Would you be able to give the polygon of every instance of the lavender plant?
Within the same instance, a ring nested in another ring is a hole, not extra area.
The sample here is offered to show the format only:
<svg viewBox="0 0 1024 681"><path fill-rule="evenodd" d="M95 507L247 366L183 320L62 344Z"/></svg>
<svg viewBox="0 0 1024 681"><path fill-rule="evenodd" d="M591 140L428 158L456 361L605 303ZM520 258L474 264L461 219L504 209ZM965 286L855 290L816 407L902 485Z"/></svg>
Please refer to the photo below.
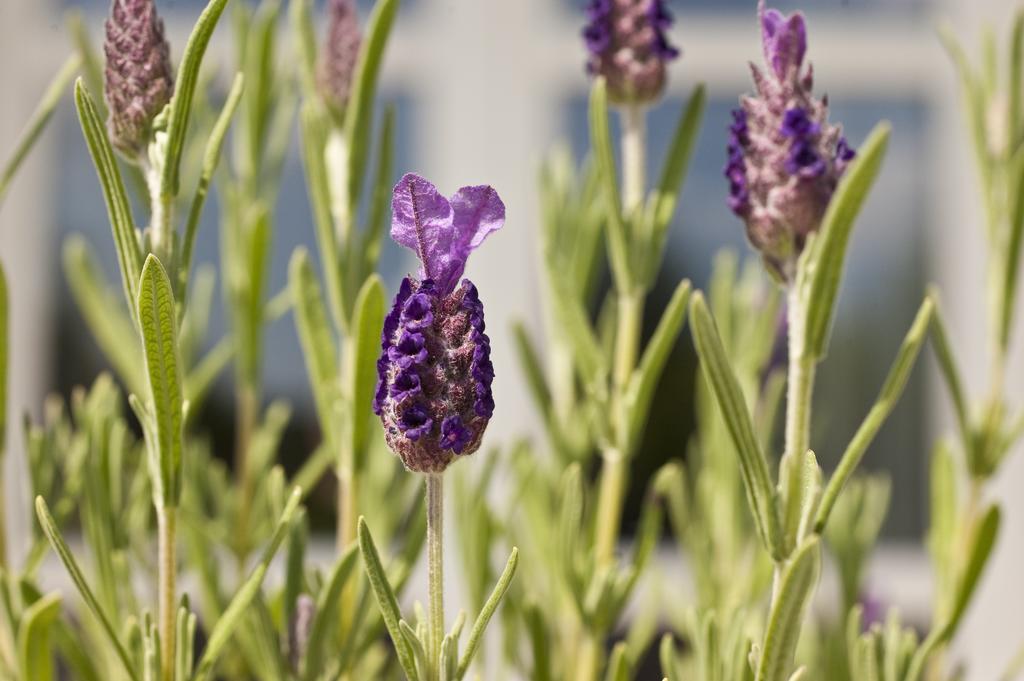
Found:
<svg viewBox="0 0 1024 681"><path fill-rule="evenodd" d="M154 0L113 0L102 60L78 19L69 22L78 53L63 68L0 177L0 198L76 71L75 104L108 209L125 301L107 289L89 247L78 238L65 245L65 271L83 316L116 373L45 405L42 423L24 426L38 524L24 564L10 564L0 515L0 679L199 679L452 681L495 668L527 678L625 681L642 676L638 664L665 625L657 652L666 680L955 679L946 647L957 631L995 544L1000 508L985 501L986 487L1024 429L1004 394L1022 231L1020 101L1024 14L1014 24L1006 88L1000 87L991 38L984 67L976 70L947 32L966 95L988 223L994 351L991 395L971 413L935 292L926 295L875 402L828 477L810 447L815 372L826 353L851 230L882 163L890 130L884 122L854 151L812 87L806 20L758 5L765 66L752 66L755 89L732 115L726 165L730 204L764 266L718 255L706 295L680 281L645 345L642 326L704 110L704 88L698 86L683 109L656 185L647 183L645 118L666 90L670 63L681 54L667 39L672 18L661 0L593 0L586 7L591 150L579 167L564 149L544 163L540 182L544 336L539 342L519 324L512 335L546 438L485 452L480 472L451 464L480 450L496 408L491 343L505 340L485 325L482 293L463 275L470 253L505 223L505 205L490 185L464 187L448 198L418 174L393 179L394 109L375 117L378 78L399 0L379 0L364 27L352 0L329 0L321 41L309 0L290 0L293 63L279 65L281 3L234 4L235 74L219 112L208 101L218 86L202 59L228 0L209 0L175 69ZM888 479L856 474L861 459L899 399L929 331L954 405L959 441L940 440L933 457L930 547L937 585L933 622L922 640L895 610L879 613L864 590L864 574L888 504ZM687 315L701 368L694 436L649 480L631 552L620 546L624 501L658 382ZM293 309L323 442L291 478L275 460L290 408L265 400L260 370L265 325ZM304 249L293 254L286 291L270 296L267 271L281 174L296 111L323 282ZM238 405L232 472L195 425L193 416L215 378L233 361ZM444 617L444 477L455 476L454 503L470 602L479 613L463 646L464 612L451 623ZM213 268L193 267L196 236L209 192L220 197L221 283L231 331L202 356L215 282ZM333 467L338 481L336 543L328 563L314 559L303 497ZM666 516L694 576L692 601L665 600L652 565ZM401 281L389 311L377 266L390 207L392 239L416 253L421 267ZM49 545L65 566L82 602L66 617L59 592L44 593L38 578ZM812 608L825 550L831 553L841 587L834 617ZM398 602L426 545L427 603L405 618ZM5 404L7 287L0 269L0 414ZM484 635L501 605L502 647L484 652ZM609 105L621 117L620 164L612 150ZM775 430L785 394L784 447L775 457ZM150 213L140 230L132 212L131 193ZM491 499L491 482L510 480L507 500ZM281 579L263 583L281 546ZM81 530L82 550L73 553L63 535ZM511 545L511 554L500 572L491 561ZM373 536L395 557L385 564Z"/></svg>

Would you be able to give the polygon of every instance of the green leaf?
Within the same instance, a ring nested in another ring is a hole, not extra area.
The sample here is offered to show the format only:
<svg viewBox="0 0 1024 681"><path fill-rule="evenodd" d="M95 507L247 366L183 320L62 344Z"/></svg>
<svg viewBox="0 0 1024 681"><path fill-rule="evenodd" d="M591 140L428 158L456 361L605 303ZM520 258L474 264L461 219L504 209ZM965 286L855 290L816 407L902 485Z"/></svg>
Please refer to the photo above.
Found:
<svg viewBox="0 0 1024 681"><path fill-rule="evenodd" d="M532 398L539 413L546 421L550 420L552 399L539 354L536 347L523 324L518 321L513 324L513 335L518 357Z"/></svg>
<svg viewBox="0 0 1024 681"><path fill-rule="evenodd" d="M812 357L819 360L825 356L848 244L854 223L879 171L887 147L891 126L885 122L877 125L862 146L855 159L846 170L828 206L819 233L808 248L808 252L802 259L801 273L798 277L798 284L807 287L804 292L807 308L805 347Z"/></svg>
<svg viewBox="0 0 1024 681"><path fill-rule="evenodd" d="M219 340L184 378L184 394L190 408L189 414L195 413L196 408L204 399L215 381L227 367L235 354L235 346L233 341L229 336Z"/></svg>
<svg viewBox="0 0 1024 681"><path fill-rule="evenodd" d="M185 137L193 107L193 101L202 62L211 37L228 0L211 0L200 16L187 42L176 77L175 92L169 105L170 111L168 119L166 157L164 162L160 193L165 200L177 196L179 189L179 172Z"/></svg>
<svg viewBox="0 0 1024 681"><path fill-rule="evenodd" d="M905 681L918 681L931 654L954 635L991 554L1000 525L1001 515L999 506L991 505L974 528L963 568L958 577L954 593L952 611L943 623L934 627L913 656Z"/></svg>
<svg viewBox="0 0 1024 681"><path fill-rule="evenodd" d="M846 483L859 464L861 459L901 396L922 345L927 337L934 309L934 302L927 296L923 302L888 374L879 395L871 409L845 450L835 472L830 479L823 495L815 522L815 531L819 533L823 530L833 506Z"/></svg>
<svg viewBox="0 0 1024 681"><path fill-rule="evenodd" d="M1002 253L1003 260L1002 269L1003 277L1001 293L998 297L1002 307L999 311L998 338L1000 345L1004 352L1008 349L1011 334L1019 281L1021 248L1024 243L1024 147L1020 147L1014 154L1008 168L1008 193L1010 198L1009 223L1009 234Z"/></svg>
<svg viewBox="0 0 1024 681"><path fill-rule="evenodd" d="M399 624L401 617L396 597L381 563L379 555L365 520L361 517L358 523L358 535L360 551L367 576L380 610L383 621L395 647L400 664L410 681L419 681L414 662L413 651L401 633Z"/></svg>
<svg viewBox="0 0 1024 681"><path fill-rule="evenodd" d="M949 594L952 592L952 576L950 572L954 562L953 555L958 514L957 476L954 455L945 440L940 440L936 445L931 456L929 484L929 510L930 526L928 531L927 544L931 555L931 559L936 568L936 594ZM948 597L943 595L943 599L948 601Z"/></svg>
<svg viewBox="0 0 1024 681"><path fill-rule="evenodd" d="M313 214L317 245L327 285L328 300L337 329L347 330L348 320L345 302L344 282L341 273L337 240L331 209L330 191L323 151L327 143L327 119L321 108L313 102L307 102L300 111L300 126L303 161L308 191Z"/></svg>
<svg viewBox="0 0 1024 681"><path fill-rule="evenodd" d="M559 290L554 292L553 301L557 321L562 328L573 351L576 365L579 375L589 391L597 395L599 399L603 398L603 388L606 383L608 372L608 362L581 301L563 287Z"/></svg>
<svg viewBox="0 0 1024 681"><path fill-rule="evenodd" d="M620 641L613 649L607 667L607 671L605 677L605 681L628 681L630 677L630 667L627 652L627 644Z"/></svg>
<svg viewBox="0 0 1024 681"><path fill-rule="evenodd" d="M762 651L756 677L757 681L785 681L790 674L806 608L817 581L820 567L819 544L817 537L812 537L797 549L784 570L776 599L770 613Z"/></svg>
<svg viewBox="0 0 1024 681"><path fill-rule="evenodd" d="M204 653L198 664L192 679L198 681L209 677L223 649L230 640L243 618L250 604L259 592L268 569L280 545L288 532L302 495L301 489L295 487L286 503L269 542L263 553L259 562L233 597L227 608L211 630Z"/></svg>
<svg viewBox="0 0 1024 681"><path fill-rule="evenodd" d="M81 58L76 54L67 59L54 79L47 88L10 156L0 171L0 206L2 204L13 178L44 130L72 78L78 71L81 64Z"/></svg>
<svg viewBox="0 0 1024 681"><path fill-rule="evenodd" d="M822 496L822 472L813 451L808 450L801 456L790 459L788 454L784 455L781 463L782 495L784 503L783 523L787 546L797 546L808 532ZM789 466L798 466L797 471L790 471ZM796 483L795 489L789 487L791 481Z"/></svg>
<svg viewBox="0 0 1024 681"><path fill-rule="evenodd" d="M663 252L670 222L675 211L682 188L682 183L689 166L700 128L706 106L706 92L704 84L698 84L694 90L685 109L679 119L673 139L664 160L659 183L649 199L649 209L652 214L651 219L653 230L649 252L645 266L646 273L645 280L651 286L657 273Z"/></svg>
<svg viewBox="0 0 1024 681"><path fill-rule="evenodd" d="M120 268L122 281L127 303L134 315L138 297L138 285L142 270L142 254L124 185L104 125L97 112L95 102L81 80L77 79L75 86L75 100L81 126L104 194Z"/></svg>
<svg viewBox="0 0 1024 681"><path fill-rule="evenodd" d="M114 647L118 658L132 681L140 681L129 655L112 624L90 588L86 579L69 548L61 535L45 501L41 496L37 496L35 504L37 517L43 532L52 547L66 568L72 580L90 611L95 616L108 639Z"/></svg>
<svg viewBox="0 0 1024 681"><path fill-rule="evenodd" d="M591 90L589 109L589 118L592 148L606 202L609 258L616 285L619 290L627 290L631 287L632 277L629 261L629 246L626 226L622 216L622 206L608 120L607 87L603 77L597 77Z"/></svg>
<svg viewBox="0 0 1024 681"><path fill-rule="evenodd" d="M540 607L536 603L528 602L524 608L523 615L529 639L533 663L532 674L528 677L534 681L552 681L551 664L551 646L552 638L545 623L545 617Z"/></svg>
<svg viewBox="0 0 1024 681"><path fill-rule="evenodd" d="M628 451L632 451L634 445L646 424L650 404L668 358L676 343L685 319L691 287L689 280L683 280L677 286L642 357L639 365L631 377L626 393L628 441L630 445Z"/></svg>
<svg viewBox="0 0 1024 681"><path fill-rule="evenodd" d="M349 363L345 373L348 380L347 394L352 410L352 436L353 452L358 456L362 456L369 440L373 400L377 381L376 360L380 352L380 337L384 319L385 297L383 283L379 275L374 274L363 284L355 303L351 342L348 346L347 359ZM355 471L363 468L362 461L355 460Z"/></svg>
<svg viewBox="0 0 1024 681"><path fill-rule="evenodd" d="M505 568L494 589L477 618L473 626L464 652L459 662L455 677L459 681L464 677L476 653L485 630L490 620L508 589L514 576L518 563L518 548L513 548Z"/></svg>
<svg viewBox="0 0 1024 681"><path fill-rule="evenodd" d="M237 73L221 112L212 129L205 148L197 187L189 211L183 244L181 274L183 291L188 281L195 241L200 219L214 171L217 167L226 134L244 91L244 77L242 73Z"/></svg>
<svg viewBox="0 0 1024 681"><path fill-rule="evenodd" d="M292 256L289 271L289 286L292 293L295 314L294 318L298 331L321 426L326 441L336 443L338 434L335 415L337 394L336 388L339 378L334 337L330 328L319 285L307 252L299 247Z"/></svg>
<svg viewBox="0 0 1024 681"><path fill-rule="evenodd" d="M142 394L145 385L142 376L143 362L137 335L131 319L125 314L123 305L106 286L102 278L102 268L81 235L71 235L64 244L62 258L64 274L76 304L97 344L130 392Z"/></svg>
<svg viewBox="0 0 1024 681"><path fill-rule="evenodd" d="M973 447L970 422L968 414L968 403L959 368L950 341L939 298L937 289L930 286L928 296L933 301L934 307L931 329L932 345L952 401L960 435L965 451L969 456Z"/></svg>
<svg viewBox="0 0 1024 681"><path fill-rule="evenodd" d="M381 248L381 241L385 226L390 217L393 180L394 143L396 114L395 107L389 104L385 109L377 147L377 165L368 224L362 239L363 271L368 272L375 270L378 262Z"/></svg>
<svg viewBox="0 0 1024 681"><path fill-rule="evenodd" d="M51 648L51 630L60 612L61 598L60 593L51 593L34 602L23 613L17 634L19 666L22 679L34 681L53 681L54 675L53 652Z"/></svg>
<svg viewBox="0 0 1024 681"><path fill-rule="evenodd" d="M138 316L143 339L143 352L150 391L151 408L154 415L156 442L148 442L154 497L158 507L172 507L177 505L181 489L183 421L183 390L178 357L176 308L170 281L160 261L152 253L147 259L141 277L138 304Z"/></svg>
<svg viewBox="0 0 1024 681"><path fill-rule="evenodd" d="M300 64L300 74L305 96L310 97L317 96L316 77L316 64L318 52L316 33L309 0L290 0L289 15L295 40L297 56Z"/></svg>
<svg viewBox="0 0 1024 681"><path fill-rule="evenodd" d="M678 658L672 634L667 633L662 637L659 649L659 656L662 672L665 676L665 681L684 681L686 677L684 675L681 664Z"/></svg>
<svg viewBox="0 0 1024 681"><path fill-rule="evenodd" d="M348 197L354 207L361 196L371 137L373 106L383 55L399 4L399 0L378 0L368 20L356 67L349 99L345 112L344 131L349 163L348 181L349 185ZM349 215L355 215L355 210L349 210Z"/></svg>
<svg viewBox="0 0 1024 681"><path fill-rule="evenodd" d="M783 540L774 490L766 460L757 440L741 388L729 364L728 359L702 294L698 291L692 295L690 306L691 330L703 373L719 407L723 419L739 456L745 491L760 535L769 552L777 559L783 557Z"/></svg>
<svg viewBox="0 0 1024 681"><path fill-rule="evenodd" d="M338 622L341 596L344 587L352 574L358 558L357 546L351 545L336 564L317 598L316 608L309 632L304 665L304 680L313 681L319 677L325 667L330 654L330 627Z"/></svg>
<svg viewBox="0 0 1024 681"><path fill-rule="evenodd" d="M948 624L950 637L956 631L961 619L969 604L995 544L1001 522L1000 508L996 505L991 505L973 529L967 554L967 559L956 586L954 605Z"/></svg>
<svg viewBox="0 0 1024 681"><path fill-rule="evenodd" d="M177 614L177 624L175 642L175 678L183 681L189 678L194 663L194 645L197 620L196 615L190 612L187 595L182 597Z"/></svg>

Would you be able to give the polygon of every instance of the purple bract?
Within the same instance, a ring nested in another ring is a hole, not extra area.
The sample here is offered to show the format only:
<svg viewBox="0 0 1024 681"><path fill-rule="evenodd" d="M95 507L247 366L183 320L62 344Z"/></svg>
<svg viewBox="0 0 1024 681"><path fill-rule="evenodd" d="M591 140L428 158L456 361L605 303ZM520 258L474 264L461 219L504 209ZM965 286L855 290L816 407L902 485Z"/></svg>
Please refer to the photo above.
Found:
<svg viewBox="0 0 1024 681"><path fill-rule="evenodd" d="M768 269L782 281L792 281L797 260L809 234L818 229L829 201L843 172L855 154L842 135L842 127L829 123L827 99L816 99L812 92L812 68L804 67L807 39L804 17L798 13L787 17L776 10L766 8L761 0L759 10L766 70L751 65L757 95L741 97L741 107L733 111L724 173L729 182L728 206L745 222L749 240L761 253Z"/></svg>
<svg viewBox="0 0 1024 681"><path fill-rule="evenodd" d="M450 200L439 194L433 185L418 175L406 174L394 188L391 233L395 241L414 250L422 263L417 277L405 276L383 327L374 410L382 420L388 444L411 471L441 473L457 456L475 452L495 407L491 387L494 376L489 339L485 332L484 311L476 288L470 281L461 279L469 253L504 224L505 208L494 189L488 186L462 187Z"/></svg>
<svg viewBox="0 0 1024 681"><path fill-rule="evenodd" d="M326 40L321 56L317 74L318 85L321 95L328 104L337 111L343 110L348 101L362 41L361 32L354 0L329 0L327 4L328 26Z"/></svg>
<svg viewBox="0 0 1024 681"><path fill-rule="evenodd" d="M114 0L110 17L107 21L104 48L106 58L105 81L105 96L109 111L108 128L112 144L134 161L143 155L150 140L153 120L160 114L173 95L174 85L168 43L164 35L164 24L158 15L153 0Z"/></svg>
<svg viewBox="0 0 1024 681"><path fill-rule="evenodd" d="M589 55L587 69L590 74L603 76L606 80L609 98L613 103L648 103L658 98L665 87L667 62L679 57L679 50L669 43L666 33L674 20L662 0L591 0L585 10L588 22L582 33Z"/></svg>

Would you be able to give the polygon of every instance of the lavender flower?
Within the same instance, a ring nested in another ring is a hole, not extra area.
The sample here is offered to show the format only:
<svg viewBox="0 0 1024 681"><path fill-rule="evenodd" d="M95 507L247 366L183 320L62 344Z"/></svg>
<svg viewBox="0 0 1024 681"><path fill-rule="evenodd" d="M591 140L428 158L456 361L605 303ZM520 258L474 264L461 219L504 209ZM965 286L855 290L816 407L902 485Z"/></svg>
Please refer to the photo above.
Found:
<svg viewBox="0 0 1024 681"><path fill-rule="evenodd" d="M679 57L679 50L669 43L665 33L674 20L661 0L591 0L585 9L589 22L582 32L590 56L587 65L588 73L606 78L610 101L621 104L639 104L651 102L659 97L665 87L667 62Z"/></svg>
<svg viewBox="0 0 1024 681"><path fill-rule="evenodd" d="M109 111L108 128L112 143L129 158L136 159L143 154L150 140L153 120L161 113L173 94L174 84L168 43L165 38L163 21L159 18L153 0L113 0L110 18L106 21L106 37L104 48L106 59L105 82L105 96Z"/></svg>
<svg viewBox="0 0 1024 681"><path fill-rule="evenodd" d="M328 26L326 42L319 64L317 77L321 95L330 106L337 110L343 110L348 101L353 77L357 62L362 38L354 0L329 0L327 9L328 15Z"/></svg>
<svg viewBox="0 0 1024 681"><path fill-rule="evenodd" d="M405 276L393 306L384 323L374 410L382 420L388 444L410 470L427 473L441 473L457 455L468 455L477 449L494 408L491 386L494 375L482 304L473 283L461 279L469 253L505 223L505 205L491 186L462 187L449 201L431 183L414 174L406 174L394 188L391 233L396 242L415 251L422 265L417 277Z"/></svg>
<svg viewBox="0 0 1024 681"><path fill-rule="evenodd" d="M815 99L812 93L812 67L803 68L807 39L804 19L800 12L787 17L775 10L767 10L760 0L759 11L767 71L751 65L757 96L744 96L729 129L728 160L724 173L730 184L728 206L745 221L749 241L760 251L769 270L785 282L792 279L798 257L809 234L817 230L840 177L855 153L842 135L841 127L828 122L827 98Z"/></svg>

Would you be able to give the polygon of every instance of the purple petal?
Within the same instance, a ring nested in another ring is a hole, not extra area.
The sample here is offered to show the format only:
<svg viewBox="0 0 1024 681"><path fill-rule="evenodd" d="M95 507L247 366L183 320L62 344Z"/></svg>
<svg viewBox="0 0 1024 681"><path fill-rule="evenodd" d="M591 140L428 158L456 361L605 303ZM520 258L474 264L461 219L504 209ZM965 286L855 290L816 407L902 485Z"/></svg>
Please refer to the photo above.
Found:
<svg viewBox="0 0 1024 681"><path fill-rule="evenodd" d="M763 47L766 61L781 80L791 68L799 68L803 61L806 51L806 28L803 16L799 12L787 17L777 10L765 8L764 0L760 0L759 7L762 29Z"/></svg>
<svg viewBox="0 0 1024 681"><path fill-rule="evenodd" d="M414 249L423 264L419 276L435 281L441 296L452 292L463 273L467 257L489 234L503 226L506 208L492 187L483 185L461 188L450 202L441 196L433 184L414 174L406 174L394 188L392 211L392 236L398 244Z"/></svg>
<svg viewBox="0 0 1024 681"><path fill-rule="evenodd" d="M452 292L462 275L468 255L479 246L489 234L501 228L505 220L505 206L495 190L490 185L464 186L452 197L451 204L454 215L454 234L451 250L451 265L443 277L438 277L438 284L444 292Z"/></svg>
<svg viewBox="0 0 1024 681"><path fill-rule="evenodd" d="M436 272L441 265L440 260L449 242L452 229L452 205L437 190L435 186L420 176L410 173L403 176L393 190L391 236L396 242L413 250L421 260L420 278L436 278Z"/></svg>

